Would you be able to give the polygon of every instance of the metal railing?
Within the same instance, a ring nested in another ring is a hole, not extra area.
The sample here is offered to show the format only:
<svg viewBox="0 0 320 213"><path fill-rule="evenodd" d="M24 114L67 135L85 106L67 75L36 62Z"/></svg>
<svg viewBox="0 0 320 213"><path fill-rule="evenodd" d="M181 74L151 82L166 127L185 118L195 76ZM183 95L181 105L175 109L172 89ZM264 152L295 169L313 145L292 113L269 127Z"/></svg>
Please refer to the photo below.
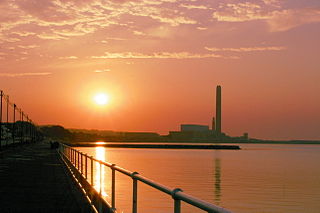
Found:
<svg viewBox="0 0 320 213"><path fill-rule="evenodd" d="M0 91L0 151L3 146L11 145L17 143L24 143L33 142L37 141L39 136L36 126L26 113L22 109L17 107L17 105L9 100L9 95L5 94L1 89Z"/></svg>
<svg viewBox="0 0 320 213"><path fill-rule="evenodd" d="M215 205L192 196L185 193L180 189L178 188L173 189L149 179L141 175L137 172L132 172L130 171L110 163L99 160L64 144L60 144L59 148L59 152L62 158L67 165L76 180L80 185L87 198L91 202L92 206L96 212L116 212L116 207L115 203L116 199L116 194L115 190L116 186L116 171L132 178L132 213L137 213L138 199L138 182L140 182L150 186L172 197L174 209L174 213L181 213L181 201L203 210L209 213L231 213L230 211ZM104 200L101 194L102 190L101 177L102 165L111 168L111 204ZM98 168L100 176L99 180L100 182L98 192L94 187L94 162L99 164Z"/></svg>

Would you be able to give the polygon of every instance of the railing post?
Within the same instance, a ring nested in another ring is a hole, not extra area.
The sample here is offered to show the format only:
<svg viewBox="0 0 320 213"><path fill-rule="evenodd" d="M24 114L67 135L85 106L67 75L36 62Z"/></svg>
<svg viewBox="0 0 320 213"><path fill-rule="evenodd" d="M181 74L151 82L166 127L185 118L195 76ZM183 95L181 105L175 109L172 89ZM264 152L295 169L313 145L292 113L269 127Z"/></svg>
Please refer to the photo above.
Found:
<svg viewBox="0 0 320 213"><path fill-rule="evenodd" d="M74 164L75 169L77 167L76 156L76 152L73 148L73 152Z"/></svg>
<svg viewBox="0 0 320 213"><path fill-rule="evenodd" d="M86 153L85 156L85 177L87 181L87 166L88 168L87 161L87 157L88 157Z"/></svg>
<svg viewBox="0 0 320 213"><path fill-rule="evenodd" d="M14 106L13 109L13 123L12 126L13 124L12 129L12 135L13 145L15 142L15 118L16 104L12 105Z"/></svg>
<svg viewBox="0 0 320 213"><path fill-rule="evenodd" d="M73 150L74 149L70 148L70 160L73 165L74 160L73 162Z"/></svg>
<svg viewBox="0 0 320 213"><path fill-rule="evenodd" d="M137 179L135 179L135 175L140 174L137 172L133 172L131 175L131 176L133 180L133 190L132 205L132 213L137 213L137 189L138 191L137 184Z"/></svg>
<svg viewBox="0 0 320 213"><path fill-rule="evenodd" d="M91 172L90 176L91 175L90 179L91 177L91 184L92 188L94 185L93 172L93 164L94 166L93 162L93 158L94 157L90 156L91 164L91 168L90 166Z"/></svg>
<svg viewBox="0 0 320 213"><path fill-rule="evenodd" d="M115 209L116 209L115 204L115 168L113 168L117 165L116 164L112 164L111 168L112 170L112 188L111 197L112 195L111 199L112 203L112 208Z"/></svg>
<svg viewBox="0 0 320 213"><path fill-rule="evenodd" d="M181 201L179 200L174 199L174 213L180 213L181 211Z"/></svg>
<svg viewBox="0 0 320 213"><path fill-rule="evenodd" d="M81 168L80 166L81 170L80 168L81 174L83 174L83 154L84 153L80 152L80 160L81 158L80 162Z"/></svg>
<svg viewBox="0 0 320 213"><path fill-rule="evenodd" d="M73 151L73 165L76 169L76 154L74 149L72 149Z"/></svg>
<svg viewBox="0 0 320 213"><path fill-rule="evenodd" d="M19 127L20 126L19 128L20 132L20 143L22 143L23 142L22 135L23 137L22 133L23 135L22 130L22 111L20 107L19 111L20 113L20 120L19 118L20 123Z"/></svg>
<svg viewBox="0 0 320 213"><path fill-rule="evenodd" d="M26 142L24 140L24 135L25 137L24 132L24 118L23 120L24 116L24 112L22 110L21 113L21 139L22 143Z"/></svg>
<svg viewBox="0 0 320 213"><path fill-rule="evenodd" d="M100 162L98 162L99 164L99 192L101 198L102 188L102 167Z"/></svg>
<svg viewBox="0 0 320 213"><path fill-rule="evenodd" d="M7 129L9 129L9 97L7 94L7 103L6 108L7 114L6 112L7 118ZM6 143L6 147L8 145L9 139L8 135L7 134Z"/></svg>
<svg viewBox="0 0 320 213"><path fill-rule="evenodd" d="M78 150L76 151L77 153L77 167L79 171L80 168L80 154Z"/></svg>
<svg viewBox="0 0 320 213"><path fill-rule="evenodd" d="M174 213L180 213L181 211L181 200L180 200L176 198L176 194L177 192L181 192L183 191L179 188L175 188L171 193L171 195L174 200Z"/></svg>
<svg viewBox="0 0 320 213"><path fill-rule="evenodd" d="M72 150L71 147L69 151L70 153L70 161L73 165L73 157Z"/></svg>
<svg viewBox="0 0 320 213"><path fill-rule="evenodd" d="M99 174L100 172L99 179L99 209L98 211L99 213L102 212L102 199L101 201L102 197L102 166L100 162L98 162L99 164Z"/></svg>

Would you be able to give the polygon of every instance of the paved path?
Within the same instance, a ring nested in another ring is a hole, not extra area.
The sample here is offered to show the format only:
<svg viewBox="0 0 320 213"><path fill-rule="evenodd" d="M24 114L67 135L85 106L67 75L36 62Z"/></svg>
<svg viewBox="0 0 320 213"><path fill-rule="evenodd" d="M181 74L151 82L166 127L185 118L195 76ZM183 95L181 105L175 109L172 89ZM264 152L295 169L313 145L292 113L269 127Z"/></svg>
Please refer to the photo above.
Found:
<svg viewBox="0 0 320 213"><path fill-rule="evenodd" d="M8 149L0 153L0 212L60 212L90 212L88 204L81 195L68 175L66 170L59 158L56 150L51 150L49 144L41 142L33 144L25 145Z"/></svg>

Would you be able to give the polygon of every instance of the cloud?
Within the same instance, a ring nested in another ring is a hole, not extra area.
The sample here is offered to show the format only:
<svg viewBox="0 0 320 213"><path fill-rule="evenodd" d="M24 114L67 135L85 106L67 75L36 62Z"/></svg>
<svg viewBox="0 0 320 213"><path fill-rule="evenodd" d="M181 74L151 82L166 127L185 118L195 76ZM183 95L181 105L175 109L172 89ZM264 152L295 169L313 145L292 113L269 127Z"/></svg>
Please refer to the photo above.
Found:
<svg viewBox="0 0 320 213"><path fill-rule="evenodd" d="M305 8L301 9L291 9L273 12L272 15L267 21L270 31L274 32L281 31L286 31L288 30L305 24L314 23L320 22L320 8Z"/></svg>
<svg viewBox="0 0 320 213"><path fill-rule="evenodd" d="M264 3L266 5L280 8L281 6L282 0L262 0Z"/></svg>
<svg viewBox="0 0 320 213"><path fill-rule="evenodd" d="M50 75L53 73L46 72L42 72L40 73L0 73L0 77L18 77L33 76L45 76Z"/></svg>
<svg viewBox="0 0 320 213"><path fill-rule="evenodd" d="M91 58L96 59L180 59L209 58L224 58L223 56L216 54L201 54L185 52L160 52L148 54L141 53L135 52L125 52L117 53L105 52L105 54L101 56L91 56Z"/></svg>
<svg viewBox="0 0 320 213"><path fill-rule="evenodd" d="M286 47L280 46L269 46L267 47L249 47L231 48L223 48L209 47L205 47L206 50L213 52L226 52L224 51L233 52L246 52L263 51L281 51L286 49Z"/></svg>
<svg viewBox="0 0 320 213"><path fill-rule="evenodd" d="M49 40L64 40L68 38L52 33L43 33L36 36L40 38L40 39Z"/></svg>
<svg viewBox="0 0 320 213"><path fill-rule="evenodd" d="M206 6L202 5L198 5L184 4L180 4L180 7L183 7L189 9L201 9L205 10L210 9Z"/></svg>
<svg viewBox="0 0 320 213"><path fill-rule="evenodd" d="M144 35L146 34L140 31L135 31L137 30L133 31L133 34L136 35Z"/></svg>
<svg viewBox="0 0 320 213"><path fill-rule="evenodd" d="M95 70L92 72L99 73L109 72L112 70L108 69L102 69L100 70Z"/></svg>
<svg viewBox="0 0 320 213"><path fill-rule="evenodd" d="M320 22L320 7L307 8L285 9L279 9L280 1L272 0L264 0L265 6L253 3L248 2L244 3L232 4L224 4L219 7L217 11L213 12L212 17L218 21L223 22L244 22L261 20L267 23L269 30L272 32L286 31L291 29L305 24L314 23Z"/></svg>
<svg viewBox="0 0 320 213"><path fill-rule="evenodd" d="M205 27L197 27L198 30L207 30L209 28Z"/></svg>
<svg viewBox="0 0 320 213"><path fill-rule="evenodd" d="M214 12L212 16L219 21L230 22L240 22L256 20L260 20L267 19L269 16L262 8L260 5L254 3L246 2L245 3L231 4L227 4L220 6L218 11Z"/></svg>
<svg viewBox="0 0 320 213"><path fill-rule="evenodd" d="M39 47L38 45L18 45L19 48L26 49L33 49Z"/></svg>
<svg viewBox="0 0 320 213"><path fill-rule="evenodd" d="M20 36L21 37L26 37L31 35L35 35L37 33L31 32L22 31L20 32L12 32L12 34L15 34Z"/></svg>
<svg viewBox="0 0 320 213"><path fill-rule="evenodd" d="M76 56L67 56L63 57L59 57L59 59L78 59L78 57Z"/></svg>

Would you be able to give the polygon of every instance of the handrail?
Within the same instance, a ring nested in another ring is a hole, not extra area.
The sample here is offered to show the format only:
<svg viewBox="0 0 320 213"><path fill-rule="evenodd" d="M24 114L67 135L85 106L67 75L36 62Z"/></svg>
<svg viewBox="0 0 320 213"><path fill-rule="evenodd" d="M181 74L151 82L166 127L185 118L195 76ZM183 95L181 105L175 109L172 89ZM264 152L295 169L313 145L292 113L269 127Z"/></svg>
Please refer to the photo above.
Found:
<svg viewBox="0 0 320 213"><path fill-rule="evenodd" d="M69 161L72 166L76 169L81 176L77 178L85 179L87 183L83 184L89 184L90 189L83 189L90 192L95 191L93 184L93 162L99 163L100 175L101 175L101 165L111 168L112 172L111 193L111 205L105 201L104 203L96 203L96 205L100 205L100 210L103 205L107 205L104 207L109 208L109 212L116 212L115 199L115 173L116 171L121 173L132 178L133 182L132 209L132 213L137 213L137 185L138 181L150 186L171 196L174 202L174 213L181 213L181 201L203 210L209 213L231 213L231 211L225 209L203 200L199 199L188 194L184 192L178 188L171 188L156 182L141 175L137 172L130 171L111 163L102 161L95 158L79 151L67 145L60 143L59 151L62 157ZM87 170L89 166L88 159L90 159L91 178L89 183L88 174ZM101 185L100 183L99 195L100 199L104 200L101 195ZM101 212L97 206L96 208L97 212ZM90 198L91 195L89 195L89 199L96 199L93 197ZM86 169L84 171L83 165ZM95 206L94 202L91 203Z"/></svg>

